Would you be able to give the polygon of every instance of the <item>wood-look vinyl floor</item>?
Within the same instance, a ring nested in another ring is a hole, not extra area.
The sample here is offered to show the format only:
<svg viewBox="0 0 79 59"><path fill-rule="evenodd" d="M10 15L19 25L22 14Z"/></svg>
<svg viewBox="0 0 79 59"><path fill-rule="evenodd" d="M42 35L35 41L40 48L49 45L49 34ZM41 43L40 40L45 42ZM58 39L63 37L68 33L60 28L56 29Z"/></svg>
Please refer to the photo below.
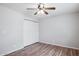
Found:
<svg viewBox="0 0 79 59"><path fill-rule="evenodd" d="M5 56L79 56L79 50L72 49L58 46L48 44L40 43L34 43L34 44L27 46L24 48L20 50L14 52L7 55Z"/></svg>

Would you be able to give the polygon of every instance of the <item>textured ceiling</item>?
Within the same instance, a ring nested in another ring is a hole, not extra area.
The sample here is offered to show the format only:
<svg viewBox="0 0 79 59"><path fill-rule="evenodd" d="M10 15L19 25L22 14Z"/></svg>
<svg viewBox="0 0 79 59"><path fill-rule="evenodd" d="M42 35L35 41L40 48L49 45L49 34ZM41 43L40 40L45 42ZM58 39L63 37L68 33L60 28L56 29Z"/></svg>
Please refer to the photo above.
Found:
<svg viewBox="0 0 79 59"><path fill-rule="evenodd" d="M14 10L25 15L25 16L35 19L44 19L49 17L53 17L59 15L70 13L75 13L79 12L79 4L77 3L47 3L46 6L55 6L56 8L56 10L55 11L51 10L53 11L48 11L49 15L42 15L44 14L34 15L34 13L38 10L26 10L26 8L34 8L32 7L36 8L37 7L37 3L1 3L0 5L2 5Z"/></svg>

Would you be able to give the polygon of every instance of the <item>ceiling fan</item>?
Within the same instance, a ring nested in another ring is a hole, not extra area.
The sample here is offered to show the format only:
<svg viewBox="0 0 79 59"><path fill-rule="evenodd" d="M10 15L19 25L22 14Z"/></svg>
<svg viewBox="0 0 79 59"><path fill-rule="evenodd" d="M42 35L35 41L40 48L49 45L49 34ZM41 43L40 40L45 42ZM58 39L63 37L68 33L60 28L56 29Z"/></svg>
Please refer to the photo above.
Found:
<svg viewBox="0 0 79 59"><path fill-rule="evenodd" d="M48 15L47 9L48 10L55 10L57 8L55 7L45 7L45 4L41 3L39 3L37 8L27 8L27 10L33 10L38 9L38 11L33 14L36 15L40 13L42 13Z"/></svg>

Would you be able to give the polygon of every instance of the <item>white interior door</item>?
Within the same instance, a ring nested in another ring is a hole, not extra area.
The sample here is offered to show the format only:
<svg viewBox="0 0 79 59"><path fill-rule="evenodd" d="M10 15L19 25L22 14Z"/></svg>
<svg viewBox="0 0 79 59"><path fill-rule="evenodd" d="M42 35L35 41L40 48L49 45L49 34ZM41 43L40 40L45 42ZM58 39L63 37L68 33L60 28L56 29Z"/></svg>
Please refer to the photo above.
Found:
<svg viewBox="0 0 79 59"><path fill-rule="evenodd" d="M26 46L32 44L36 42L38 42L39 38L39 23L37 23L30 21L24 20L24 32L23 30L24 34L23 32L24 40L24 46Z"/></svg>

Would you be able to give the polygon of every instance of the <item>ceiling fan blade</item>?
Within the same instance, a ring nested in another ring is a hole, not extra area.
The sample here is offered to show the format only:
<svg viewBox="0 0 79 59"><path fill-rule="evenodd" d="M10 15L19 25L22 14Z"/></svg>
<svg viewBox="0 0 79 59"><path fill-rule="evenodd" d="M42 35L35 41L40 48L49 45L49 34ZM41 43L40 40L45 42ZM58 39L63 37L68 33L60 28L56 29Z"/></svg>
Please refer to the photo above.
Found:
<svg viewBox="0 0 79 59"><path fill-rule="evenodd" d="M35 12L34 15L35 15L39 12Z"/></svg>
<svg viewBox="0 0 79 59"><path fill-rule="evenodd" d="M38 4L38 8L40 8L40 4Z"/></svg>
<svg viewBox="0 0 79 59"><path fill-rule="evenodd" d="M49 8L45 8L45 10L55 10L57 8L55 7L47 7Z"/></svg>
<svg viewBox="0 0 79 59"><path fill-rule="evenodd" d="M48 11L47 13L45 10L43 10L46 15L48 15Z"/></svg>
<svg viewBox="0 0 79 59"><path fill-rule="evenodd" d="M37 8L27 8L27 10L37 10Z"/></svg>

